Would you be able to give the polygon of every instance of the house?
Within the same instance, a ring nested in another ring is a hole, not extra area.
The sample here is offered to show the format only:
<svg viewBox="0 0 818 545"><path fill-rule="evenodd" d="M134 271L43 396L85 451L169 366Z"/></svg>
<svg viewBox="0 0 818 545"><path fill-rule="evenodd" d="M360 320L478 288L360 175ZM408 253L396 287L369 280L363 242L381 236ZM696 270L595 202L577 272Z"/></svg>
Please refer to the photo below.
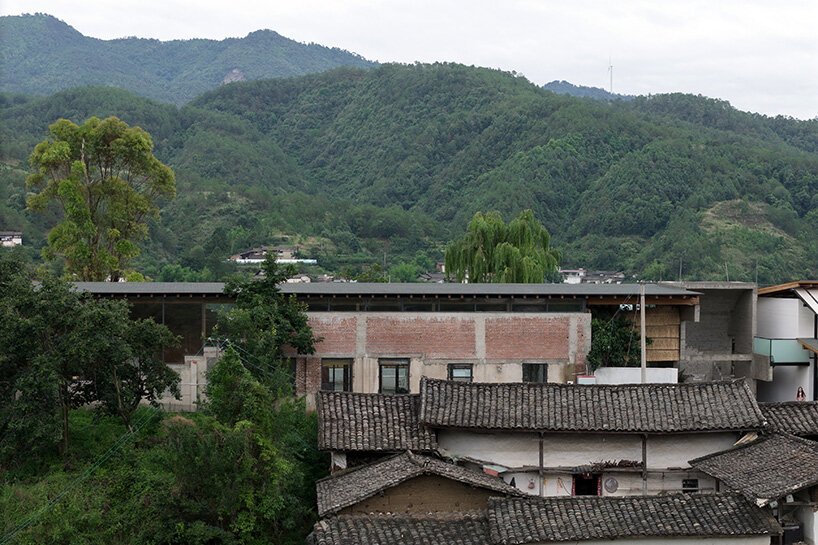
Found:
<svg viewBox="0 0 818 545"><path fill-rule="evenodd" d="M716 480L690 466L687 460L731 448L745 432L763 429L766 424L749 388L741 381L710 383L627 385L480 384L422 378L419 397L322 391L318 402L319 448L331 452L334 470L369 463L390 454L405 451L437 453L462 465L499 476L525 494L544 496L616 496L716 490Z"/></svg>
<svg viewBox="0 0 818 545"><path fill-rule="evenodd" d="M519 491L499 478L473 469L462 467L434 456L417 454L408 451L369 464L334 474L318 481L316 485L319 516L325 517L329 515L378 512L401 513L423 513L464 511L483 509L490 497L506 495L513 496L522 495Z"/></svg>
<svg viewBox="0 0 818 545"><path fill-rule="evenodd" d="M519 545L557 543L617 544L635 542L647 545L670 542L682 544L766 545L781 532L781 528L770 514L752 504L737 494L674 494L669 496L554 498L490 498L484 511L439 514L401 515L378 513L331 517L317 523L307 540L307 545L368 545L378 543L413 545Z"/></svg>
<svg viewBox="0 0 818 545"><path fill-rule="evenodd" d="M22 232L18 231L0 231L0 247L13 247L17 246L22 245Z"/></svg>
<svg viewBox="0 0 818 545"><path fill-rule="evenodd" d="M758 398L762 401L796 401L800 387L808 400L818 400L818 379L816 353L818 349L818 281L798 281L758 289L757 337L754 342L754 351L758 356L767 360L772 368L771 382L759 383Z"/></svg>
<svg viewBox="0 0 818 545"><path fill-rule="evenodd" d="M818 441L818 401L796 401L794 402L761 402L759 406L771 430L790 434Z"/></svg>
<svg viewBox="0 0 818 545"><path fill-rule="evenodd" d="M697 469L717 479L721 487L741 494L760 507L767 507L784 529L784 543L805 540L813 545L818 539L818 443L784 433L762 434L724 451L691 460L690 464Z"/></svg>
<svg viewBox="0 0 818 545"><path fill-rule="evenodd" d="M317 260L311 259L297 258L298 247L280 247L262 246L243 251L230 257L229 260L238 264L259 264L264 262L268 255L274 255L277 263L288 264L294 264L299 263L313 265L317 265Z"/></svg>

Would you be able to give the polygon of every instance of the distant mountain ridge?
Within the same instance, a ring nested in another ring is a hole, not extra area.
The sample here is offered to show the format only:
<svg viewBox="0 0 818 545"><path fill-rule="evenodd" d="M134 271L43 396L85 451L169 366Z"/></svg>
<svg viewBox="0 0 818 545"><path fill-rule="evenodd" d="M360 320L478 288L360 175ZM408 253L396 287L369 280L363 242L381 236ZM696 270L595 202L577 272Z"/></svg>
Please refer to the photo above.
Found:
<svg viewBox="0 0 818 545"><path fill-rule="evenodd" d="M44 98L0 96L0 188L0 226L25 231L28 241L39 241L50 219L25 213L24 159L58 116L81 121L92 115L115 115L152 133L158 157L176 170L179 192L154 225L143 259L144 271L155 278L169 278L155 271L164 264L201 269L209 256L223 256L270 241L277 233L293 233L322 240L318 261L330 270L377 261L391 265L419 258L437 261L442 244L462 232L475 210L499 210L506 218L531 207L563 253L563 265L621 271L652 279L666 279L683 264L685 279L736 279L775 283L818 272L818 122L744 113L717 99L678 94L638 97L629 101L595 101L554 94L514 75L495 70L440 63L432 65L383 65L371 70L345 68L299 77L242 82L214 89L182 107L158 103L107 87L72 89Z"/></svg>
<svg viewBox="0 0 818 545"><path fill-rule="evenodd" d="M0 16L0 60L3 70L0 92L46 95L63 90L85 85L102 85L122 88L151 99L178 104L182 104L207 91L229 82L304 75L344 66L366 68L375 64L360 56L341 49L295 42L271 30L254 31L243 38L229 38L222 40L199 39L164 41L131 37L111 40L102 40L85 36L63 21L46 14Z"/></svg>
<svg viewBox="0 0 818 545"><path fill-rule="evenodd" d="M632 100L635 96L612 93L601 88L588 86L576 85L564 80L554 80L542 86L543 89L551 91L557 94L562 94L582 98L590 98L598 100Z"/></svg>

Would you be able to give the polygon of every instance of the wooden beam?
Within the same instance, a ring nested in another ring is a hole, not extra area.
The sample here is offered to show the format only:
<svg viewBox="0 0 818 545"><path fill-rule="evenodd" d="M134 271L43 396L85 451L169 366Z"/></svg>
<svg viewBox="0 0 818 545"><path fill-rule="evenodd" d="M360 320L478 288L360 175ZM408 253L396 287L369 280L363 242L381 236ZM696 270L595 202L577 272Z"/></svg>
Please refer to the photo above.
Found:
<svg viewBox="0 0 818 545"><path fill-rule="evenodd" d="M694 306L699 304L699 296L693 296L682 299L670 299L666 296L646 296L646 305L669 306ZM601 296L598 298L588 298L587 305L601 306L604 305L606 306L624 304L636 304L636 300L631 296Z"/></svg>

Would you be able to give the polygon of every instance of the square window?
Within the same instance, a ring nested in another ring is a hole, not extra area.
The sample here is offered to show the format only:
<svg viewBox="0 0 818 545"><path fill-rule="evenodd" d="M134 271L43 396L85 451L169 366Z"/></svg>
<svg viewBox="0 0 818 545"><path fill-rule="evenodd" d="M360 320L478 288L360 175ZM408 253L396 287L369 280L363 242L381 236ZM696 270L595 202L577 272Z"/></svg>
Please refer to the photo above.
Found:
<svg viewBox="0 0 818 545"><path fill-rule="evenodd" d="M385 394L409 394L409 360L405 358L395 358L393 359L379 359L379 392Z"/></svg>
<svg viewBox="0 0 818 545"><path fill-rule="evenodd" d="M352 380L352 366L353 360L350 358L325 358L321 360L321 390L326 391L351 391Z"/></svg>
<svg viewBox="0 0 818 545"><path fill-rule="evenodd" d="M691 493L699 491L699 479L682 479L682 491L686 493Z"/></svg>
<svg viewBox="0 0 818 545"><path fill-rule="evenodd" d="M473 382L473 364L448 364L448 379L453 381L466 382Z"/></svg>
<svg viewBox="0 0 818 545"><path fill-rule="evenodd" d="M548 382L548 363L522 363L522 381L528 383L541 383L543 384Z"/></svg>

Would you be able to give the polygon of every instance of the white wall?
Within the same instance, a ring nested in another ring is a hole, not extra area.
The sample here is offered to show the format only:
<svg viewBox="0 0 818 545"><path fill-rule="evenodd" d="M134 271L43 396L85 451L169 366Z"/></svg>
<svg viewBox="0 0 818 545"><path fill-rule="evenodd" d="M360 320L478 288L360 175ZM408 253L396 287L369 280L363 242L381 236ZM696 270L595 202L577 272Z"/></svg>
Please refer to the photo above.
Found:
<svg viewBox="0 0 818 545"><path fill-rule="evenodd" d="M715 491L715 480L700 472L693 470L675 470L673 471L649 471L645 493L649 495L656 495L669 492L681 492L683 479L699 479L699 490L711 493ZM602 496L631 496L643 494L643 483L641 472L636 470L632 472L610 471L601 471L601 480L603 484L610 478L616 479L618 486L614 492L608 492L603 485ZM560 473L546 472L543 476L542 480L543 496L571 496L573 476L568 473ZM503 473L502 477L506 483L510 483L513 477L517 488L523 492L535 496L540 495L540 479L537 470L513 471ZM529 488L529 484L533 484L533 488Z"/></svg>
<svg viewBox="0 0 818 545"><path fill-rule="evenodd" d="M801 299L790 299L766 297L759 297L757 307L757 336L771 338L795 338L799 337L800 309L803 305Z"/></svg>
<svg viewBox="0 0 818 545"><path fill-rule="evenodd" d="M606 367L598 369L593 373L596 378L596 384L636 384L641 382L641 368L623 367ZM646 371L646 383L678 383L678 369L672 368L648 368Z"/></svg>
<svg viewBox="0 0 818 545"><path fill-rule="evenodd" d="M685 544L706 545L769 545L771 541L769 536L751 536L747 537L700 538L646 538L628 539L624 538L615 540L570 541L563 541L560 545L621 545L631 543L641 545L659 545L671 543L681 545Z"/></svg>
<svg viewBox="0 0 818 545"><path fill-rule="evenodd" d="M814 399L813 392L813 370L812 365L808 366L773 366L773 382L758 382L757 395L759 401L767 402L778 401L795 401L798 387L803 387L808 400Z"/></svg>
<svg viewBox="0 0 818 545"><path fill-rule="evenodd" d="M547 468L574 467L598 462L627 460L642 461L642 445L640 436L633 434L567 433L549 433L544 435L543 452L543 466ZM438 445L451 457L467 457L511 468L528 466L539 467L539 439L537 434L509 432L483 433L455 430L439 430L438 435ZM713 433L652 435L647 438L647 469L689 468L688 460L730 448L740 436L736 433Z"/></svg>
<svg viewBox="0 0 818 545"><path fill-rule="evenodd" d="M738 433L730 432L714 432L710 433L658 435L649 436L647 444L647 468L685 468L690 467L688 461L695 458L727 449L733 446L740 437Z"/></svg>
<svg viewBox="0 0 818 545"><path fill-rule="evenodd" d="M798 509L798 518L803 524L804 537L805 541L811 545L818 545L818 514L813 507L805 506Z"/></svg>

